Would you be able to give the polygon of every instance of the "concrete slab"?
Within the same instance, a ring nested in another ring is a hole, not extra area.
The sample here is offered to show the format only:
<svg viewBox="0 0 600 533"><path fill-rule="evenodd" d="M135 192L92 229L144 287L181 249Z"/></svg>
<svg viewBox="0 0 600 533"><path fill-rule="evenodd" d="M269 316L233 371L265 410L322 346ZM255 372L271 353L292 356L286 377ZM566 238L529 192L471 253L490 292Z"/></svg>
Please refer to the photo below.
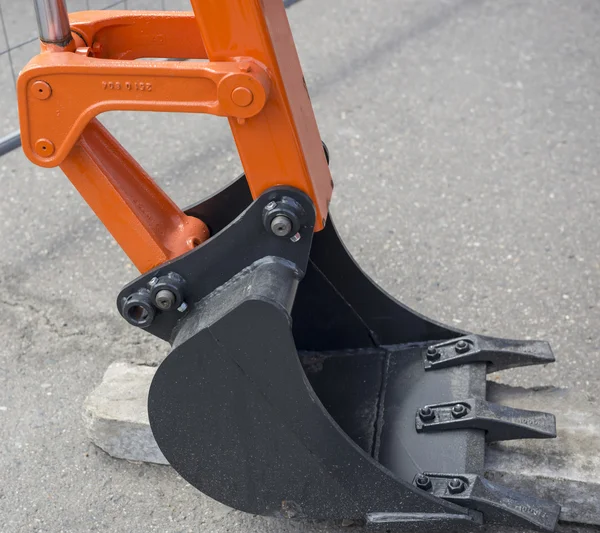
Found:
<svg viewBox="0 0 600 533"><path fill-rule="evenodd" d="M83 416L87 434L93 443L113 457L135 461L141 461L162 464L168 464L155 441L150 428L147 409L148 390L156 368L140 365L134 365L124 362L117 362L110 365L101 383L85 400Z"/></svg>
<svg viewBox="0 0 600 533"><path fill-rule="evenodd" d="M561 520L600 526L600 406L596 398L575 389L548 387L529 389L494 383L490 383L488 389L488 400L513 407L550 412L556 416L558 438L546 440L520 440L491 444L486 451L486 478L520 490L532 492L543 498L552 499L562 505Z"/></svg>

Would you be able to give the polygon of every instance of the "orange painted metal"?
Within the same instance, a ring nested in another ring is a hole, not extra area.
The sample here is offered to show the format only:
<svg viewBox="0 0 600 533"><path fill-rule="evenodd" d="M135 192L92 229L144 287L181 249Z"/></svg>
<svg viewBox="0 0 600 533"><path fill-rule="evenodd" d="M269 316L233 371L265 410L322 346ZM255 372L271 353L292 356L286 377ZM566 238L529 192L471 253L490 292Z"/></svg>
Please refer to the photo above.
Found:
<svg viewBox="0 0 600 533"><path fill-rule="evenodd" d="M193 13L186 12L121 11L89 11L70 14L71 29L78 47L92 47L94 57L127 60L142 58L162 58L203 59L207 58L198 24Z"/></svg>
<svg viewBox="0 0 600 533"><path fill-rule="evenodd" d="M229 61L240 55L250 56L265 65L271 77L272 84L270 97L261 113L243 122L230 118L229 122L252 194L255 198L268 188L278 185L292 186L306 192L314 202L317 212L316 231L321 230L325 224L333 187L331 176L324 154L314 114L282 0L190 0L200 28L208 58L212 61Z"/></svg>
<svg viewBox="0 0 600 533"><path fill-rule="evenodd" d="M57 166L63 161L91 119L103 112L117 110L192 112L246 119L260 113L267 99L270 85L268 74L258 63L249 60L239 61L194 63L190 62L138 61L99 59L76 53L52 53L38 55L24 68L19 77L17 89L20 95L28 95L19 99L19 109L23 150L34 163L47 167ZM238 89L247 90L252 96L251 101L237 106L233 93ZM49 139L56 149L40 153L35 147L39 139ZM42 85L49 89L41 90Z"/></svg>
<svg viewBox="0 0 600 533"><path fill-rule="evenodd" d="M195 13L106 11L71 14L73 40L64 48L42 44L42 52L23 69L17 86L23 150L33 162L43 166L60 166L142 273L183 253L208 238L208 230L202 222L184 214L94 117L107 110L143 110L209 113L228 117L253 197L276 185L288 185L304 191L313 199L317 212L316 231L324 227L333 186L282 0L191 0ZM151 61L131 61L147 57L207 59L211 62Z"/></svg>
<svg viewBox="0 0 600 533"><path fill-rule="evenodd" d="M87 126L76 144L61 165L63 171L140 271L145 272L194 248L209 237L209 230L201 220L185 215L97 120L93 119Z"/></svg>

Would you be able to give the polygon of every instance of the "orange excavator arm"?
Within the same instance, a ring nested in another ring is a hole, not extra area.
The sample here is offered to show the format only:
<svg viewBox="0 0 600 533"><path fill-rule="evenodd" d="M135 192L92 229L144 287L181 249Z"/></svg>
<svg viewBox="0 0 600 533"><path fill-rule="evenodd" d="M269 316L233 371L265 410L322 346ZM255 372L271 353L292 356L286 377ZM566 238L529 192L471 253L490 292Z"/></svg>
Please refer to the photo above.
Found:
<svg viewBox="0 0 600 533"><path fill-rule="evenodd" d="M316 232L324 228L333 185L282 1L249 2L244 0L196 1L192 2L194 13L166 12L96 11L72 14L70 18L70 37L59 43L42 43L42 53L30 61L18 77L18 92L23 150L34 163L47 167L60 166L141 272L175 258L209 238L208 228L199 220L184 214L94 117L106 111L127 110L199 113L227 116L252 195L256 197L274 186L290 185L308 194L317 210ZM205 61L134 61L148 57L176 59L209 59Z"/></svg>

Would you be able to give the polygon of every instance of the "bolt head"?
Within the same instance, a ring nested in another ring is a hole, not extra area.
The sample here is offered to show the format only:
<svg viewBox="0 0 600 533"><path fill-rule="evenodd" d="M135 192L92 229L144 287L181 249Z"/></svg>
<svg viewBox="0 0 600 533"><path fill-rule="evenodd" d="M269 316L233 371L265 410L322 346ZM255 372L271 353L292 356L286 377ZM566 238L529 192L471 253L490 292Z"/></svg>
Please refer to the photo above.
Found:
<svg viewBox="0 0 600 533"><path fill-rule="evenodd" d="M415 478L415 485L419 488L423 490L429 490L432 488L432 484L431 479L427 476L423 474L419 475Z"/></svg>
<svg viewBox="0 0 600 533"><path fill-rule="evenodd" d="M466 489L466 485L464 481L458 478L452 478L448 483L447 488L448 486L448 491L452 494L457 494L462 493Z"/></svg>
<svg viewBox="0 0 600 533"><path fill-rule="evenodd" d="M429 346L427 349L426 356L429 361L435 361L439 359L441 355L438 349L434 346Z"/></svg>
<svg viewBox="0 0 600 533"><path fill-rule="evenodd" d="M269 211L274 210L277 205L275 201L270 201L265 207L266 210Z"/></svg>
<svg viewBox="0 0 600 533"><path fill-rule="evenodd" d="M181 313L185 312L188 308L188 306L186 302L183 302L177 309L177 311Z"/></svg>
<svg viewBox="0 0 600 533"><path fill-rule="evenodd" d="M455 347L455 351L460 354L468 352L470 350L470 346L469 343L463 340L461 340L456 343Z"/></svg>
<svg viewBox="0 0 600 533"><path fill-rule="evenodd" d="M468 410L466 406L462 404L457 404L452 407L451 412L452 416L455 418L461 418L463 417L467 414Z"/></svg>
<svg viewBox="0 0 600 533"><path fill-rule="evenodd" d="M301 236L299 232L293 236L289 239L294 243L299 241L301 238Z"/></svg>
<svg viewBox="0 0 600 533"><path fill-rule="evenodd" d="M175 294L171 291L166 289L162 289L156 294L155 299L155 304L159 309L163 310L167 310L171 308L175 304L176 298Z"/></svg>
<svg viewBox="0 0 600 533"><path fill-rule="evenodd" d="M429 407L426 406L419 409L419 416L421 420L425 422L430 421L435 419L435 411Z"/></svg>
<svg viewBox="0 0 600 533"><path fill-rule="evenodd" d="M292 224L291 220L287 217L283 215L278 215L272 219L270 227L272 232L277 236L280 237L285 237L289 235L292 230Z"/></svg>

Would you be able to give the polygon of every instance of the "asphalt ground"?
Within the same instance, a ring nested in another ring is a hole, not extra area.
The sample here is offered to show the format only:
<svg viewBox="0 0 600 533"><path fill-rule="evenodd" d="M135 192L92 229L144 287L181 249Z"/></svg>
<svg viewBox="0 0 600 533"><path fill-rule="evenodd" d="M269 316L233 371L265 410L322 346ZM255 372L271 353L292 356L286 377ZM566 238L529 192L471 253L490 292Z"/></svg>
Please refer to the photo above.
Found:
<svg viewBox="0 0 600 533"><path fill-rule="evenodd" d="M347 245L365 270L389 292L419 312L464 329L495 336L548 339L556 352L557 364L502 373L502 381L527 386L551 384L576 388L595 398L600 381L600 193L599 164L600 5L597 1L522 0L302 0L288 10L322 135L329 146L336 189L331 211ZM238 532L277 533L325 531L327 526L280 522L234 512L197 493L168 467L134 464L111 459L87 441L80 418L82 402L113 360L158 362L169 347L128 326L117 313L113 300L121 287L137 273L61 172L34 167L19 150L0 159L0 310L0 532ZM101 119L181 206L194 202L231 180L241 169L226 122L213 117L111 112Z"/></svg>

